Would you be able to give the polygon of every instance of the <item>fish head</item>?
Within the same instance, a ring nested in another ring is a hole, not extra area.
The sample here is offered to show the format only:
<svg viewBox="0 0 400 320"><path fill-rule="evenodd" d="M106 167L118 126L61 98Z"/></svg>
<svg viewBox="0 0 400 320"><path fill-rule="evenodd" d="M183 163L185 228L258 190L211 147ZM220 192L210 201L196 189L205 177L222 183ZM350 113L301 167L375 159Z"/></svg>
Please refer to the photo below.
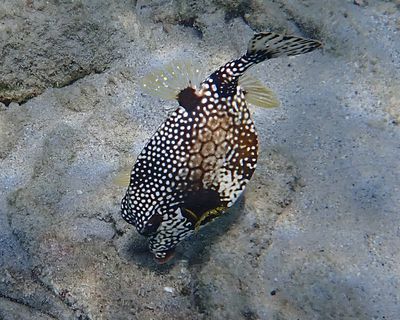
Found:
<svg viewBox="0 0 400 320"><path fill-rule="evenodd" d="M156 262L162 264L172 259L175 253L175 247L182 241L189 236L194 233L194 225L185 215L180 208L175 208L175 210L167 215L165 221L162 221L159 226L156 233L151 236L149 243L150 250L154 255Z"/></svg>

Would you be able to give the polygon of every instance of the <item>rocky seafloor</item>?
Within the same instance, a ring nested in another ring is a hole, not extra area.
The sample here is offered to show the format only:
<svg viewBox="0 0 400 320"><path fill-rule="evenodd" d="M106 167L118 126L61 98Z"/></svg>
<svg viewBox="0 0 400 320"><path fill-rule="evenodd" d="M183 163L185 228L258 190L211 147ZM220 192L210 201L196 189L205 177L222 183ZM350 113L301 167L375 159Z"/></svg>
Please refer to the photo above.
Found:
<svg viewBox="0 0 400 320"><path fill-rule="evenodd" d="M311 0L187 1L3 0L0 7L0 319L302 319L400 319L400 2L371 0ZM153 68L173 60L192 59L199 61L205 74L244 52L248 41L255 31L276 31L316 38L324 43L324 50L297 57L274 59L256 67L254 73L278 94L282 106L272 110L252 108L260 139L261 153L256 173L240 202L226 215L181 245L174 260L166 265L156 265L147 250L147 243L120 216L119 203L126 189L113 184L114 176L133 165L136 156L176 102L166 102L143 93L138 84L142 76Z"/></svg>

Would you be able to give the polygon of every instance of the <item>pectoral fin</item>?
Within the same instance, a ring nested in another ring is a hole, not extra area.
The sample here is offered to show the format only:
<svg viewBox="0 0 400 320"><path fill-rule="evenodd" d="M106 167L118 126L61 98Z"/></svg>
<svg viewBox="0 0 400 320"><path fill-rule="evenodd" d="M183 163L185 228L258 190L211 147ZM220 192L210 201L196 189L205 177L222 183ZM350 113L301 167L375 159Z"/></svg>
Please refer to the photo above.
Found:
<svg viewBox="0 0 400 320"><path fill-rule="evenodd" d="M203 189L191 192L187 197L183 206L182 207L182 212L186 219L190 221L196 232L201 226L206 224L222 214L227 208L223 206L221 202L220 197L217 191L208 189Z"/></svg>
<svg viewBox="0 0 400 320"><path fill-rule="evenodd" d="M199 230L200 226L212 221L213 220L218 217L227 210L227 208L222 206L221 207L217 207L206 212L201 216L198 220L195 225L195 231L197 232Z"/></svg>
<svg viewBox="0 0 400 320"><path fill-rule="evenodd" d="M187 208L183 208L186 214L186 218L190 221L191 221L194 226L194 230L197 232L200 228L203 224L204 225L218 217L227 210L227 208L222 206L220 206L207 211L200 215Z"/></svg>

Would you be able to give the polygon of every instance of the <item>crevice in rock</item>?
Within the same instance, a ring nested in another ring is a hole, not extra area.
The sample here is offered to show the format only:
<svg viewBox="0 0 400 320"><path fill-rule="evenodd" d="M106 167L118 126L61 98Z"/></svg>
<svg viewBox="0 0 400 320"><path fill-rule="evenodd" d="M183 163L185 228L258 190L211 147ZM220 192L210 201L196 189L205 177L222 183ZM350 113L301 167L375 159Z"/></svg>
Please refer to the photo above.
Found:
<svg viewBox="0 0 400 320"><path fill-rule="evenodd" d="M108 66L103 70L84 70L81 72L79 72L74 76L62 83L55 83L42 89L38 90L34 93L28 94L23 95L23 97L14 98L8 98L0 95L0 103L2 103L8 107L10 103L14 102L22 105L34 98L41 95L46 90L52 88L63 88L72 85L76 82L88 76L95 74L100 74L110 68Z"/></svg>
<svg viewBox="0 0 400 320"><path fill-rule="evenodd" d="M113 229L115 233L115 234L112 239L115 239L116 237L120 237L124 235L125 232L117 227L117 222L113 216L111 215L113 214L110 214L105 217L99 216L97 216L97 219L106 223L109 223Z"/></svg>
<svg viewBox="0 0 400 320"><path fill-rule="evenodd" d="M178 21L178 24L187 27L192 28L198 38L201 39L203 38L203 32L199 26L196 22L197 17L190 17Z"/></svg>
<svg viewBox="0 0 400 320"><path fill-rule="evenodd" d="M207 316L207 306L209 305L205 296L203 295L205 294L203 288L202 290L202 285L199 279L195 277L197 273L193 271L192 275L193 279L191 282L191 286L190 290L191 290L192 303L194 307L198 312Z"/></svg>
<svg viewBox="0 0 400 320"><path fill-rule="evenodd" d="M292 23L296 27L303 37L314 39L322 39L323 37L322 33L318 26L314 25L312 21L304 21L298 18L295 13L291 10L287 8L282 8L283 12L287 15L288 19L288 21Z"/></svg>
<svg viewBox="0 0 400 320"><path fill-rule="evenodd" d="M92 318L88 315L87 315L83 309L77 306L75 306L75 302L73 298L69 294L68 290L63 290L60 292L56 292L55 288L46 283L41 277L41 266L38 266L33 269L31 274L34 281L51 295L55 297L55 298L75 315L77 316L77 319L84 320L89 320Z"/></svg>
<svg viewBox="0 0 400 320"><path fill-rule="evenodd" d="M226 7L224 21L227 22L231 21L231 20L239 17L242 18L245 23L248 24L245 18L245 15L253 8L249 7L248 3L242 2L241 2L236 6L230 7Z"/></svg>
<svg viewBox="0 0 400 320"><path fill-rule="evenodd" d="M14 303L18 304L33 310L41 313L53 319L58 319L58 318L51 314L33 306L19 299L10 297L2 294L1 292L0 294L0 298L2 298Z"/></svg>

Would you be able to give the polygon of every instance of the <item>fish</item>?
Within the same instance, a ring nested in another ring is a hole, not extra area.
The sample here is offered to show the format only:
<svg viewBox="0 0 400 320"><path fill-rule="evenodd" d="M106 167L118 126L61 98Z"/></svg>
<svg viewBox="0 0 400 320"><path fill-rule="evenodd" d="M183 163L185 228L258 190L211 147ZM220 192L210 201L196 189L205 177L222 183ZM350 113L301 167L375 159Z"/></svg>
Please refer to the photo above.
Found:
<svg viewBox="0 0 400 320"><path fill-rule="evenodd" d="M172 259L178 244L212 221L224 214L238 199L253 175L256 168L258 156L258 137L248 103L265 108L277 107L279 103L273 91L265 86L258 80L252 78L248 71L252 66L269 59L285 56L294 56L310 52L322 46L320 41L270 32L255 33L249 42L246 53L239 58L227 62L201 82L201 72L190 62L184 61L172 63L154 71L143 79L142 88L164 99L176 100L179 105L168 116L148 142L138 156L130 174L128 189L121 202L121 211L123 219L135 226L139 234L149 238L149 249L157 263L165 263Z"/></svg>

